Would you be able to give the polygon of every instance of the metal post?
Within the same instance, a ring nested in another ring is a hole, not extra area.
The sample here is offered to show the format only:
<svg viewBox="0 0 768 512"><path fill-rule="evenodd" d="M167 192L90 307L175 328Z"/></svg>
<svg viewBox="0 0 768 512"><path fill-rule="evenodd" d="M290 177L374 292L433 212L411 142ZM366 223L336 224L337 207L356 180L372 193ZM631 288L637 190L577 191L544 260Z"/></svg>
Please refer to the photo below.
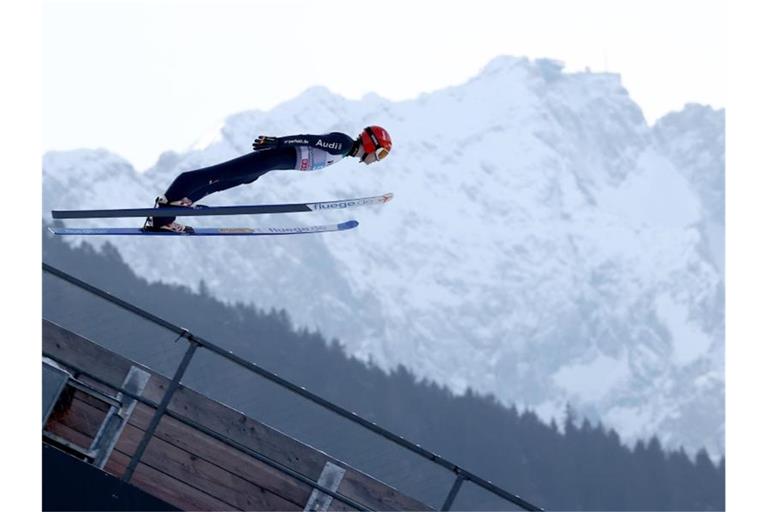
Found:
<svg viewBox="0 0 768 512"><path fill-rule="evenodd" d="M445 501L440 510L443 511L449 511L462 485L466 478L461 472L457 472L457 476L447 497Z"/></svg>
<svg viewBox="0 0 768 512"><path fill-rule="evenodd" d="M111 405L109 411L91 445L91 449L97 454L92 464L100 469L104 468L137 403L135 399L125 396L119 392L116 399L120 402L120 406ZM150 377L149 373L132 365L120 388L128 390L133 393L141 395Z"/></svg>
<svg viewBox="0 0 768 512"><path fill-rule="evenodd" d="M176 370L174 376L160 402L150 423L122 477L122 482L129 482L145 450L169 404L173 394L179 386L181 379L187 368L198 345L195 341L189 340L189 346Z"/></svg>

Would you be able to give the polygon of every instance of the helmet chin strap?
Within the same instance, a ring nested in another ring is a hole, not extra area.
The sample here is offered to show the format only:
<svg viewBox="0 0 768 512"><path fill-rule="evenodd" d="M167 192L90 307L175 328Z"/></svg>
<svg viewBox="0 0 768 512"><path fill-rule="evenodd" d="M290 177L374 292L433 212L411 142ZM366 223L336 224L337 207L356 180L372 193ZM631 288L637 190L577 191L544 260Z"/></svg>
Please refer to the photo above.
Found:
<svg viewBox="0 0 768 512"><path fill-rule="evenodd" d="M363 162L367 154L364 150L361 141L359 139L355 140L353 145L350 149L348 156L353 156L359 158L359 162Z"/></svg>
<svg viewBox="0 0 768 512"><path fill-rule="evenodd" d="M370 153L366 153L364 149L360 140L356 140L349 153L350 156L354 156L358 158L360 162L364 162L366 157Z"/></svg>

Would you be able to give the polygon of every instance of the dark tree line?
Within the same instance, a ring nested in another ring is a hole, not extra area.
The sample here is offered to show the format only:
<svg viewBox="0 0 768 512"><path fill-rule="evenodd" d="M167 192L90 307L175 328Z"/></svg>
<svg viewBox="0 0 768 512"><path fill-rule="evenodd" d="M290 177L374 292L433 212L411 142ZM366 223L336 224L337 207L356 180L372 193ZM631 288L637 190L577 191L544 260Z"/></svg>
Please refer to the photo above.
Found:
<svg viewBox="0 0 768 512"><path fill-rule="evenodd" d="M374 366L348 357L338 342L325 340L320 333L292 329L287 311L262 312L244 304L225 305L211 296L202 282L197 293L186 287L148 283L134 274L109 244L99 253L87 246L73 248L44 234L44 261L170 320L258 364L405 437L544 508L554 510L724 510L724 460L714 462L704 450L692 458L682 450L665 451L655 437L627 448L613 430L568 416L564 429L543 422L533 412L504 407L491 397L470 392L460 397L433 383L420 381L401 366L389 374ZM452 475L387 442L381 441L358 427L296 397L211 355L200 353L182 382L328 453L438 508L452 484ZM171 372L185 347L170 336L49 276L43 280L44 316L156 369ZM487 510L514 507L466 483L455 505L458 509Z"/></svg>

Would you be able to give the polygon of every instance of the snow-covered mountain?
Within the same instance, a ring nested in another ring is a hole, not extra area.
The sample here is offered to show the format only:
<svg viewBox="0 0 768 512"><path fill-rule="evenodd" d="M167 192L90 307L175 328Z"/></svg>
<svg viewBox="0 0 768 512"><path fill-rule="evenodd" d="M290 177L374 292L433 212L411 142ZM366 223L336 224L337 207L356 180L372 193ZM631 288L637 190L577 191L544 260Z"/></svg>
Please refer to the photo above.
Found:
<svg viewBox="0 0 768 512"><path fill-rule="evenodd" d="M149 206L178 173L247 153L254 136L341 131L354 135L366 124L385 125L395 141L391 157L368 168L350 159L317 173L272 172L251 185L208 197L207 205L325 200L393 192L396 198L384 207L346 212L201 220L210 225L289 225L359 219L359 229L348 233L270 238L111 240L137 273L149 279L196 285L202 279L219 298L287 309L295 322L339 339L350 353L386 368L403 365L460 393L468 387L537 411L544 417L562 417L567 402L587 417L599 419L629 440L655 434L667 445L724 452L724 112L691 104L649 126L615 73L565 73L556 61L499 57L467 83L396 103L371 94L355 102L316 87L268 112L251 111L229 116L211 140L202 140L186 153L165 153L149 171L138 174L128 162L102 149L47 153L44 157L44 209L81 208ZM105 224L105 220L69 222L72 226ZM112 221L116 225L136 225L136 219Z"/></svg>

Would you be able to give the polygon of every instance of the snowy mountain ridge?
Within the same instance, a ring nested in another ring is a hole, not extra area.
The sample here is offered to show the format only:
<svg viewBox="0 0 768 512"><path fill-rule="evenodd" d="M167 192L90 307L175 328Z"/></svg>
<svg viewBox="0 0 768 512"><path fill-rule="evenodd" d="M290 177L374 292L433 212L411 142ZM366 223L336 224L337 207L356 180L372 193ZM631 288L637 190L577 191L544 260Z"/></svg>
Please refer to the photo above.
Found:
<svg viewBox="0 0 768 512"><path fill-rule="evenodd" d="M178 173L245 154L255 136L341 131L354 135L367 123L388 128L395 142L391 158L367 168L349 159L320 172L274 171L253 184L205 198L205 204L239 204L325 200L393 192L396 198L385 207L345 212L205 220L206 225L292 225L357 218L361 226L351 233L266 239L110 240L144 278L195 285L202 279L220 299L286 309L296 323L340 340L349 353L388 369L400 364L459 393L468 387L535 410L544 417L562 417L565 404L614 428L627 440L657 434L664 444L723 453L724 413L723 239L724 112L691 104L649 126L615 74L565 73L556 61L499 57L467 83L396 103L371 94L353 102L318 86L268 112L250 111L229 116L217 132L182 154L167 152L146 173L137 173L128 162L101 149L48 153L44 156L44 209L149 206ZM113 225L134 225L138 219L113 221ZM77 225L105 224L97 218ZM165 259L153 257L161 245Z"/></svg>

